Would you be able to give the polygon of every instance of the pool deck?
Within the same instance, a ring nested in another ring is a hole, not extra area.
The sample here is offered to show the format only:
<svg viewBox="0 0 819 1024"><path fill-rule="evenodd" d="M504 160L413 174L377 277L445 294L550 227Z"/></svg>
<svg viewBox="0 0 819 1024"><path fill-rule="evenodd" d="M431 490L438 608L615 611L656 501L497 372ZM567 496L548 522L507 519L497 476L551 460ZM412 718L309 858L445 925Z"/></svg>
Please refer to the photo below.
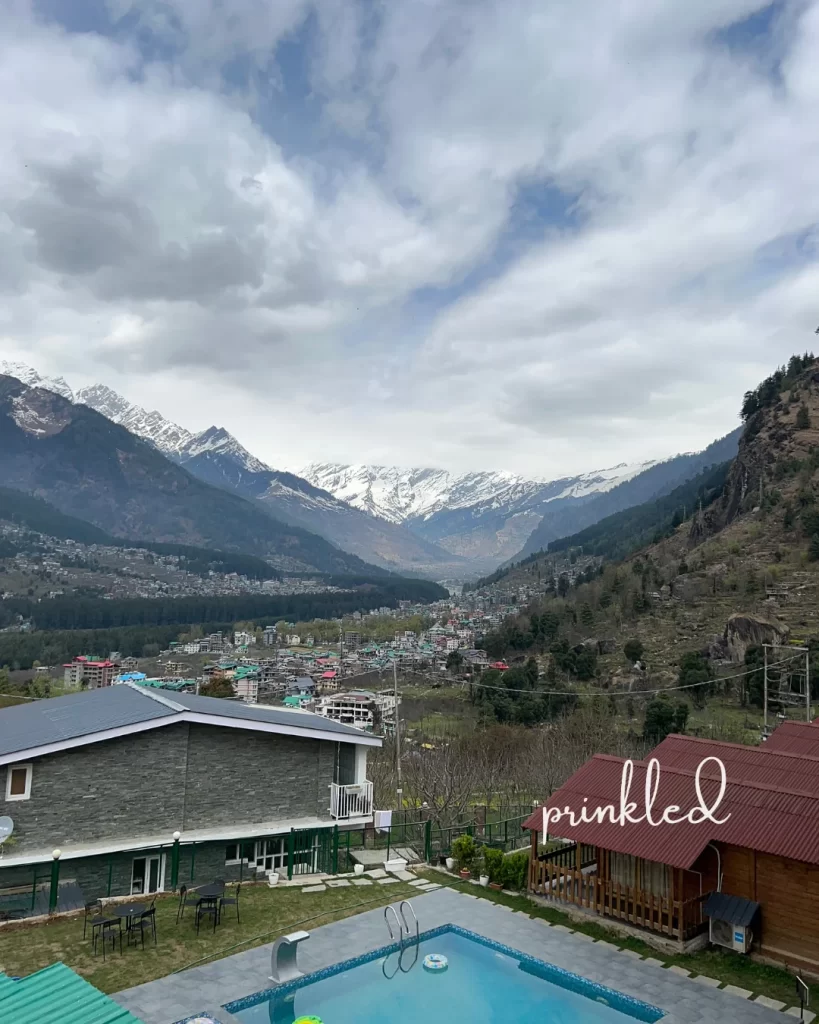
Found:
<svg viewBox="0 0 819 1024"><path fill-rule="evenodd" d="M411 898L422 931L452 923L668 1011L660 1024L783 1024L792 1017L645 961L610 944L598 942L560 926L554 926L486 900L445 888ZM271 943L226 958L117 993L113 998L147 1024L172 1024L205 1012L222 1024L232 1024L236 1020L220 1006L269 987ZM315 929L299 951L299 967L307 974L372 951L389 943L383 907Z"/></svg>

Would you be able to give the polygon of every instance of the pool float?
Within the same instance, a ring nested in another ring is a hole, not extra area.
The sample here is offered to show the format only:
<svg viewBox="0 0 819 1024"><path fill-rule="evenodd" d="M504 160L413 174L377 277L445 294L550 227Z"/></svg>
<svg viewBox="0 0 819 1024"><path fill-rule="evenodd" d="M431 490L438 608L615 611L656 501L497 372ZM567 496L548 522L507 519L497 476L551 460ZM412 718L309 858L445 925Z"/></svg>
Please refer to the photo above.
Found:
<svg viewBox="0 0 819 1024"><path fill-rule="evenodd" d="M318 1017L313 1015L309 1015L305 1016L301 1016L295 1020L294 1024L322 1024L322 1020Z"/></svg>
<svg viewBox="0 0 819 1024"><path fill-rule="evenodd" d="M445 955L432 953L425 956L423 960L423 967L430 971L442 971L447 969L449 963Z"/></svg>

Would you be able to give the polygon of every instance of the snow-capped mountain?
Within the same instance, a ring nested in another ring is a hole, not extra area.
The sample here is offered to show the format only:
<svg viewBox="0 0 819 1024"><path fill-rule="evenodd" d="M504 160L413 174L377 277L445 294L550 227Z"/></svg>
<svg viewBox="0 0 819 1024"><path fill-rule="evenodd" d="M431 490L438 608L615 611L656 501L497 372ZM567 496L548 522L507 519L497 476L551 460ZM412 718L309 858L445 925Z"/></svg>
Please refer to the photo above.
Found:
<svg viewBox="0 0 819 1024"><path fill-rule="evenodd" d="M74 403L88 406L152 445L201 480L259 504L275 519L317 534L346 551L378 566L400 572L410 571L439 578L463 570L463 561L401 526L369 515L294 474L273 469L252 454L224 428L212 426L196 434L154 411L150 411L129 401L106 385L96 384L73 391L62 378L46 378L30 367L19 364L1 363L0 372L26 382L29 386L57 392Z"/></svg>
<svg viewBox="0 0 819 1024"><path fill-rule="evenodd" d="M480 506L485 507L518 509L545 490L549 492L548 500L567 497L579 497L608 490L654 465L651 461L634 465L622 465L556 481L529 479L507 472L478 472L456 475L440 469L424 468L404 468L374 465L348 465L333 463L312 463L297 471L308 481L356 507L395 523L403 523L429 519L437 513Z"/></svg>

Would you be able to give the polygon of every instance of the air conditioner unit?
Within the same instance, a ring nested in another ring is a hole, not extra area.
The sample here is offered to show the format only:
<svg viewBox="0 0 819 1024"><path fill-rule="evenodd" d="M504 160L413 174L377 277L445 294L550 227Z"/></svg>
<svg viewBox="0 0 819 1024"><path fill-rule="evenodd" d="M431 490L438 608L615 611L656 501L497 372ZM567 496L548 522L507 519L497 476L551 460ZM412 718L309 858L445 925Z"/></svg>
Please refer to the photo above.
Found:
<svg viewBox="0 0 819 1024"><path fill-rule="evenodd" d="M735 925L728 922L710 918L709 937L711 943L725 947L741 953L746 953L750 950L753 939L753 932L748 926Z"/></svg>

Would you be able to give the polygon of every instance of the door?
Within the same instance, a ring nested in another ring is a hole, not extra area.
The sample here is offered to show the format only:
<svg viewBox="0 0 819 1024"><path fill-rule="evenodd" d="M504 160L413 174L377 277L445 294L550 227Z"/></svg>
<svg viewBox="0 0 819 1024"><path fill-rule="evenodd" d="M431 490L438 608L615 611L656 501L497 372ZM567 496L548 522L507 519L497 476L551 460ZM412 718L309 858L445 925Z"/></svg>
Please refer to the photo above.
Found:
<svg viewBox="0 0 819 1024"><path fill-rule="evenodd" d="M132 866L131 895L144 895L164 890L165 860L165 854L154 855L134 858Z"/></svg>
<svg viewBox="0 0 819 1024"><path fill-rule="evenodd" d="M260 840L255 843L254 859L257 869L261 871L280 871L286 863L286 853L285 840L280 838L265 840Z"/></svg>

